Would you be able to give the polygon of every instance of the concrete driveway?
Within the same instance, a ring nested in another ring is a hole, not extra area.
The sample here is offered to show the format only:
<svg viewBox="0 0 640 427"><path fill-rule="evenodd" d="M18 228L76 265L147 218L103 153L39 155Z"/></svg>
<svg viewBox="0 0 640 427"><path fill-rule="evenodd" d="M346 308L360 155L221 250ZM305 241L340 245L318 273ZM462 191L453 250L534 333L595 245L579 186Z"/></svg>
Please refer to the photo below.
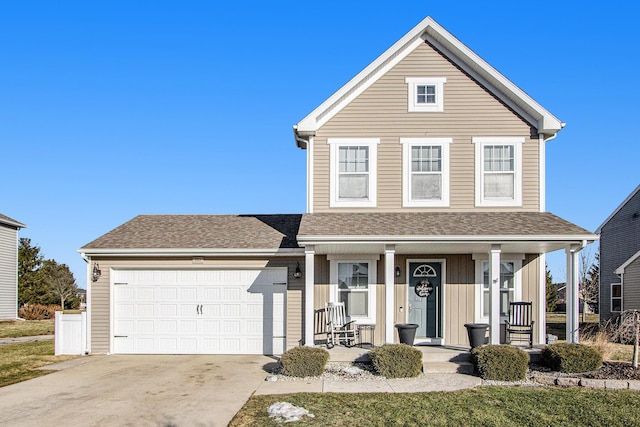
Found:
<svg viewBox="0 0 640 427"><path fill-rule="evenodd" d="M110 356L88 356L51 366L61 370L39 378L0 388L0 426L40 426L44 425L87 426L226 426L255 390L264 380L266 375L265 366L270 368L275 359L264 356L230 356L208 355L180 356L133 356L114 355Z"/></svg>

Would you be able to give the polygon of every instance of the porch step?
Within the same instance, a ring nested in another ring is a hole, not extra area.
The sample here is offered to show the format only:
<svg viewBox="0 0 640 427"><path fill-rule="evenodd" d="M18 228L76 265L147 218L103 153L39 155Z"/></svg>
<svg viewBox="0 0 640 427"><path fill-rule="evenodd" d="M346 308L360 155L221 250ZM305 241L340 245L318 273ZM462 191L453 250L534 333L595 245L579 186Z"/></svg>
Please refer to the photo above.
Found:
<svg viewBox="0 0 640 427"><path fill-rule="evenodd" d="M354 347L348 348L340 346L337 346L329 350L329 362L344 363L354 363L352 362L370 363L371 361L369 354L370 349L366 348Z"/></svg>
<svg viewBox="0 0 640 427"><path fill-rule="evenodd" d="M422 359L424 363L430 363L451 362L455 363L464 362L471 362L471 353L467 350L457 349L435 346L416 346L415 348L420 350L423 354Z"/></svg>
<svg viewBox="0 0 640 427"><path fill-rule="evenodd" d="M425 374L438 373L450 373L473 374L474 372L474 365L470 362L423 362L423 371Z"/></svg>

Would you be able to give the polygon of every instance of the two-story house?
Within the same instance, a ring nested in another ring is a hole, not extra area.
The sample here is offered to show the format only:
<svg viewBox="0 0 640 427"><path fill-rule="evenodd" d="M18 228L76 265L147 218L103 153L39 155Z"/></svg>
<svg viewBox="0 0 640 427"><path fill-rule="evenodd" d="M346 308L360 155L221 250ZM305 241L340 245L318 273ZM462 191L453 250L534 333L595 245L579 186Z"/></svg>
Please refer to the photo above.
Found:
<svg viewBox="0 0 640 427"><path fill-rule="evenodd" d="M536 323L534 342L545 343L545 252L566 250L570 295L576 295L578 251L598 236L545 211L545 144L561 130L564 124L433 20L426 18L294 127L296 145L307 152L307 214L297 215L141 215L79 249L88 264L89 339L91 352L138 353L278 353L297 344L313 345L321 339L315 314L329 302L345 302L348 318L374 329L375 343L397 342L396 323L418 323L416 342L422 344L469 346L464 323L488 322L491 343L502 342L501 326L511 301L532 301ZM577 298L569 305L568 341L577 341Z"/></svg>
<svg viewBox="0 0 640 427"><path fill-rule="evenodd" d="M599 246L600 259L599 282L599 311L601 323L618 315L625 310L640 310L640 186L637 186L628 196L611 214L596 231L600 236Z"/></svg>

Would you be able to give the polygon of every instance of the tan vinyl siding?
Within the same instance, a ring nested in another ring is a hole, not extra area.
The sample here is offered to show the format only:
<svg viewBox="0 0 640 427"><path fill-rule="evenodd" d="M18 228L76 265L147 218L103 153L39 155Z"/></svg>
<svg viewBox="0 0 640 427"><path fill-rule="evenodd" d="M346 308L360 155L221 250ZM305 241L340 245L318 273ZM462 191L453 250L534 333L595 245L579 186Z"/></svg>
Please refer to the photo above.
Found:
<svg viewBox="0 0 640 427"><path fill-rule="evenodd" d="M401 137L449 137L453 139L450 155L450 208L404 208L404 210L462 210L475 209L475 148L471 137L488 136L520 136L525 138L523 149L523 206L515 208L491 208L491 210L539 210L539 143L537 138L531 138L531 128L527 123L429 45L424 43L321 127L314 138L314 160L313 207L315 213L329 210L329 149L326 138L368 137L381 139L378 148L377 209L391 211L402 209L402 148L399 142ZM444 112L420 113L406 111L408 92L404 77L447 77L444 87ZM352 212L358 208L349 208Z"/></svg>
<svg viewBox="0 0 640 427"><path fill-rule="evenodd" d="M623 310L636 310L640 309L640 259L639 257L625 268L623 278L623 297L622 302L623 306Z"/></svg>
<svg viewBox="0 0 640 427"><path fill-rule="evenodd" d="M0 225L0 319L17 319L17 266L18 262L17 257L17 229Z"/></svg>
<svg viewBox="0 0 640 427"><path fill-rule="evenodd" d="M298 344L303 336L303 303L304 273L302 278L294 278L293 274L299 261L302 270L304 263L304 258L275 258L270 260L260 259L236 259L228 258L204 259L202 263L194 264L191 258L176 258L172 259L160 258L151 259L147 258L107 258L95 257L91 260L100 264L102 274L98 281L89 284L90 288L91 353L106 353L110 351L110 315L111 311L110 302L110 270L121 268L221 268L243 268L247 267L256 268L268 267L273 268L288 267L288 276L286 318L286 341L287 349Z"/></svg>

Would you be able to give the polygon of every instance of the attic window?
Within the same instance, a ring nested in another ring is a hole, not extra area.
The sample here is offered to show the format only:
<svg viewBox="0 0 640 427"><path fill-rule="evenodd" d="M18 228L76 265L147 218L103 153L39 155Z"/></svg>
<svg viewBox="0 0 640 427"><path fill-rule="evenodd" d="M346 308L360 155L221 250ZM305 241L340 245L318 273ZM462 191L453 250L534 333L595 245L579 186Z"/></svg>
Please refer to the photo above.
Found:
<svg viewBox="0 0 640 427"><path fill-rule="evenodd" d="M444 83L446 83L446 78L413 78L407 77L405 80L408 86L408 112L442 112L444 108L443 102L444 98Z"/></svg>

